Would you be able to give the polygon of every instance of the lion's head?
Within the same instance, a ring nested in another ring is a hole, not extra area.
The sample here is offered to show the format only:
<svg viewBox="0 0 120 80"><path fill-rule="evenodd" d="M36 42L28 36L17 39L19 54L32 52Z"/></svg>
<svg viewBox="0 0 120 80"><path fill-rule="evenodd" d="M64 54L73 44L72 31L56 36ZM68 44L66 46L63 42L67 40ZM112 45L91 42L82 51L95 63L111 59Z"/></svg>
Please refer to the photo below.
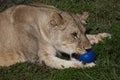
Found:
<svg viewBox="0 0 120 80"><path fill-rule="evenodd" d="M52 12L54 13L51 13L50 17L51 21L50 19L51 27L51 34L52 34L51 36L53 44L54 47L59 51L64 52L69 54L76 53L82 54L82 53L86 51L86 49L90 49L91 47L91 45L89 41L86 36L85 31L86 31L83 24L84 24L87 17L88 17L88 13L86 12L84 12L84 13L80 15L81 14L72 14L64 12L62 13Z"/></svg>

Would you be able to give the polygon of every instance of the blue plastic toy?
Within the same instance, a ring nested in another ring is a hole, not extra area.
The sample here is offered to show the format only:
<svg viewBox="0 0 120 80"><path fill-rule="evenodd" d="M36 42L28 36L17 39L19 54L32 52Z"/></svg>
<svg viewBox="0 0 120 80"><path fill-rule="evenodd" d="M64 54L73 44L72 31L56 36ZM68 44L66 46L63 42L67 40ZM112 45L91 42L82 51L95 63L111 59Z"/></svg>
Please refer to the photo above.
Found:
<svg viewBox="0 0 120 80"><path fill-rule="evenodd" d="M89 63L94 62L96 57L95 53L91 50L90 50L85 53L79 56L78 55L78 60L84 62L85 63Z"/></svg>

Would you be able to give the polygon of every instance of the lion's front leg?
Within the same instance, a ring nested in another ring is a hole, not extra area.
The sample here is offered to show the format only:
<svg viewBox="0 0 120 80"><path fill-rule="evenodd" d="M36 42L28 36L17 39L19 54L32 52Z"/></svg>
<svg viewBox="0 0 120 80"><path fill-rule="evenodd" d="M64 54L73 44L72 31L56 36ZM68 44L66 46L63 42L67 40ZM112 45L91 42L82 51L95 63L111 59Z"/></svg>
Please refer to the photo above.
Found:
<svg viewBox="0 0 120 80"><path fill-rule="evenodd" d="M100 34L92 35L88 34L86 35L91 44L98 43L98 42L103 40L103 39L107 37L111 38L111 35L108 33L98 33Z"/></svg>
<svg viewBox="0 0 120 80"><path fill-rule="evenodd" d="M73 59L75 60L67 60L61 59L55 56L45 52L46 53L43 53L40 57L40 61L41 61L46 65L50 67L58 69L71 68L80 68L87 67L91 67L95 66L95 63L86 64L82 64L84 63L77 60Z"/></svg>
<svg viewBox="0 0 120 80"><path fill-rule="evenodd" d="M69 67L75 68L79 68L84 66L82 63L82 62L71 60L67 60L61 59L57 57L54 55L52 55L46 52L44 52L44 54L43 52L41 56L40 54L40 61L44 62L44 64L50 67L58 69L71 68Z"/></svg>

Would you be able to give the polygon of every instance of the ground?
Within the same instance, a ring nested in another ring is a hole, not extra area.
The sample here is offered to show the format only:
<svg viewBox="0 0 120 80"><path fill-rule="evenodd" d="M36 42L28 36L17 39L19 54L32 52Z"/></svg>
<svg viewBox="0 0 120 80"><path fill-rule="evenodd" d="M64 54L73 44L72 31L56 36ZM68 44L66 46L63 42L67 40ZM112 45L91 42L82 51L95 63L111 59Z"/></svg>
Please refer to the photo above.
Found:
<svg viewBox="0 0 120 80"><path fill-rule="evenodd" d="M111 34L113 38L109 39L107 38L102 42L96 45L93 45L93 49L95 52L97 56L97 64L96 66L92 68L76 69L72 68L61 70L52 69L43 65L44 66L38 66L33 64L27 63L19 63L9 67L0 67L0 80L120 80L120 0L33 0L35 1L29 0L0 0L5 2L0 3L0 11L2 11L8 7L18 4L26 4L39 1L45 4L49 4L54 6L62 10L71 12L76 13L80 13L84 11L88 11L90 14L90 15L87 21L88 24L86 25L87 31L87 33L91 33L91 34L103 32L107 32Z"/></svg>

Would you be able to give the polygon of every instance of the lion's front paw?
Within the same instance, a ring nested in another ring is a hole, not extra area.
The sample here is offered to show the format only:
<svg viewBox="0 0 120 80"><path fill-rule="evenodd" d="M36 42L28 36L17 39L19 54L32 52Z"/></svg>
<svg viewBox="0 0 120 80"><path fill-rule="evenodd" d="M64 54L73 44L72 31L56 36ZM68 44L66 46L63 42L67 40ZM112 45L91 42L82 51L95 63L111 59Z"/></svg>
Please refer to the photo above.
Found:
<svg viewBox="0 0 120 80"><path fill-rule="evenodd" d="M111 38L111 34L107 33L100 33L96 36L103 38L107 38L105 37Z"/></svg>
<svg viewBox="0 0 120 80"><path fill-rule="evenodd" d="M86 67L92 67L96 65L95 63L89 63L84 66Z"/></svg>
<svg viewBox="0 0 120 80"><path fill-rule="evenodd" d="M105 38L107 38L105 37L111 38L111 34L107 33L100 33L96 35L91 35L87 34L87 38L88 38L91 44L97 43L101 41Z"/></svg>
<svg viewBox="0 0 120 80"><path fill-rule="evenodd" d="M79 61L80 62L75 62L74 65L74 67L79 68L89 67L93 67L97 64L93 63L88 63L84 65L83 63Z"/></svg>
<svg viewBox="0 0 120 80"><path fill-rule="evenodd" d="M83 63L79 61L74 61L73 64L75 68L80 68L84 67Z"/></svg>

